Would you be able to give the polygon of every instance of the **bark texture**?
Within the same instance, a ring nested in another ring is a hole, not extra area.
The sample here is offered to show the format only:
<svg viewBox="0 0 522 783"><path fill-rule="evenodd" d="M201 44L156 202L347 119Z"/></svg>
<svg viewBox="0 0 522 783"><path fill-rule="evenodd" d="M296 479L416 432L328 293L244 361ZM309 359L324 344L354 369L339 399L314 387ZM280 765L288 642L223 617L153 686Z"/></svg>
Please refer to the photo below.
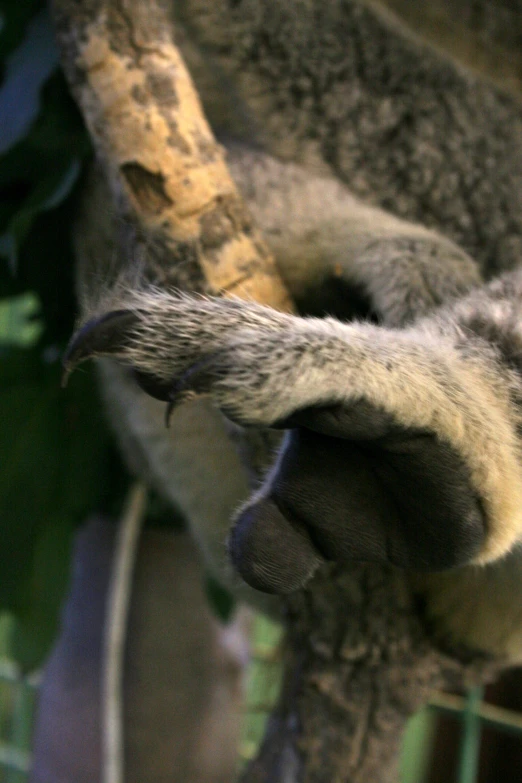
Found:
<svg viewBox="0 0 522 783"><path fill-rule="evenodd" d="M269 303L280 309L291 309L290 300L277 272L274 259L256 229L227 170L223 148L216 143L187 70L173 41L168 16L159 4L120 0L76 2L72 0L58 0L54 4L56 23L66 74L84 117L97 153L105 163L114 195L120 211L163 250L155 271L159 281L191 289L198 288L213 293L228 293Z"/></svg>
<svg viewBox="0 0 522 783"><path fill-rule="evenodd" d="M232 293L288 310L291 306L270 254L259 235L228 174L221 148L215 143L186 70L175 46L167 12L157 3L117 0L55 0L54 7L64 67L110 182L117 210L132 226L132 254L144 237L150 252L146 272L157 284L213 293ZM493 672L489 662L448 656L436 651L420 622L406 576L387 568L368 566L345 571L333 569L316 577L304 593L292 598L286 605L287 636L285 681L279 706L272 717L259 755L242 776L247 783L385 783L396 779L396 763L401 735L407 718L427 699L431 689L484 679Z"/></svg>
<svg viewBox="0 0 522 783"><path fill-rule="evenodd" d="M271 717L264 743L257 758L242 778L242 783L395 783L398 779L398 754L406 721L426 702L435 689L468 687L493 677L496 667L484 658L460 655L446 655L435 648L421 624L407 583L398 571L387 567L370 565L344 570L335 567L317 576L302 595L295 596L287 606L287 636L285 677L279 707Z"/></svg>

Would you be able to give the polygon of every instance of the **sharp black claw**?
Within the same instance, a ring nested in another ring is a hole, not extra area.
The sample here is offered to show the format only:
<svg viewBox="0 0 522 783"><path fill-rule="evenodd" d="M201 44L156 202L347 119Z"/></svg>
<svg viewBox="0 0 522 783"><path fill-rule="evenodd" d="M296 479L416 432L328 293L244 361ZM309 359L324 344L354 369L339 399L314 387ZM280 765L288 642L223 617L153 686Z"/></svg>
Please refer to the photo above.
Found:
<svg viewBox="0 0 522 783"><path fill-rule="evenodd" d="M109 355L119 352L127 342L130 330L137 325L140 316L136 313L126 310L118 310L88 321L71 339L63 357L63 364L64 370L62 378L62 386L66 385L70 373L82 362L99 355Z"/></svg>
<svg viewBox="0 0 522 783"><path fill-rule="evenodd" d="M198 393L192 390L188 389L174 394L167 404L165 414L165 426L169 428L173 411L181 404L197 397Z"/></svg>
<svg viewBox="0 0 522 783"><path fill-rule="evenodd" d="M172 383L163 381L150 374L134 369L133 370L133 376L140 388L147 394L155 399L165 402L171 401Z"/></svg>
<svg viewBox="0 0 522 783"><path fill-rule="evenodd" d="M170 400L167 404L165 412L165 427L168 429L170 426L171 417L174 410L177 404L177 400Z"/></svg>
<svg viewBox="0 0 522 783"><path fill-rule="evenodd" d="M173 412L181 403L194 398L199 395L211 392L211 374L209 370L215 358L215 354L209 354L201 359L191 367L178 379L172 383L165 415L165 422L167 429L170 425L170 420Z"/></svg>

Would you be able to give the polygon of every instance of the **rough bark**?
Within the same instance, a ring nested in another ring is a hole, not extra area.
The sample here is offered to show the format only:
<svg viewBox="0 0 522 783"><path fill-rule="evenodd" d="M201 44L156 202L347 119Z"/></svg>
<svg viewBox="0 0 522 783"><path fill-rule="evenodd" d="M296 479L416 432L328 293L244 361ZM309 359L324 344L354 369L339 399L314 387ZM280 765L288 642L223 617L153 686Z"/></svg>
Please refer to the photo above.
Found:
<svg viewBox="0 0 522 783"><path fill-rule="evenodd" d="M398 753L405 724L414 712L426 703L435 689L467 687L494 676L495 666L481 657L448 656L434 647L419 619L411 592L402 574L392 568L369 565L345 570L333 568L316 577L303 594L294 597L287 607L287 625L285 678L278 708L271 717L263 745L257 758L242 778L242 783L395 783L398 773Z"/></svg>
<svg viewBox="0 0 522 783"><path fill-rule="evenodd" d="M120 0L55 0L54 5L64 66L96 148L107 169L118 210L159 249L151 274L159 284L173 284L186 289L239 294L285 310L291 305L277 276L273 261L247 213L228 174L221 148L215 144L198 100L172 39L169 21L159 4ZM398 748L406 719L426 700L432 688L483 678L491 670L487 662L465 664L436 651L422 626L405 576L390 569L373 566L347 570L332 570L317 577L304 592L287 603L286 673L280 703L271 720L259 755L242 776L249 783L384 783L395 779Z"/></svg>
<svg viewBox="0 0 522 783"><path fill-rule="evenodd" d="M156 271L159 279L182 287L203 288L209 292L234 294L272 304L279 309L291 309L290 300L277 272L274 260L254 225L227 170L223 148L215 141L186 68L172 39L168 17L159 4L105 0L57 0L54 4L57 31L63 54L63 65L98 154L104 162L119 210L160 246L167 257Z"/></svg>

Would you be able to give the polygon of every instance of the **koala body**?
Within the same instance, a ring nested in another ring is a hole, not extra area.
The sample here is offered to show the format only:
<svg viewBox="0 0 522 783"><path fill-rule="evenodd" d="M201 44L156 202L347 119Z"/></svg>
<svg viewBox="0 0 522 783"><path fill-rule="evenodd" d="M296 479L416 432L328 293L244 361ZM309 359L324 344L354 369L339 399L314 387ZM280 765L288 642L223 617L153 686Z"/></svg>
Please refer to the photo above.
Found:
<svg viewBox="0 0 522 783"><path fill-rule="evenodd" d="M209 392L224 414L242 427L289 429L275 463L251 500L249 480L218 412L207 397L175 408L170 430L164 430L164 406L140 391L129 370L104 359L101 369L111 418L134 468L161 489L184 512L210 562L226 582L254 602L262 601L260 591L284 592L301 587L325 559L388 561L403 569L424 602L438 637L512 661L522 661L522 553L522 472L519 413L522 396L520 326L522 226L522 110L516 98L421 42L385 10L356 0L295 0L282 4L274 0L186 0L181 4L182 46L216 130L240 134L242 144L228 144L231 172L271 247L301 314L359 316L357 323L284 315L247 303L192 299L147 288L114 247L115 225L99 226L103 189L87 198L79 240L79 295L91 336L107 312L125 310L131 317L113 322L110 348L93 347L91 354L109 354L164 388ZM231 571L224 546L233 515L237 515L229 550L249 589ZM110 267L117 284L109 291L99 289Z"/></svg>

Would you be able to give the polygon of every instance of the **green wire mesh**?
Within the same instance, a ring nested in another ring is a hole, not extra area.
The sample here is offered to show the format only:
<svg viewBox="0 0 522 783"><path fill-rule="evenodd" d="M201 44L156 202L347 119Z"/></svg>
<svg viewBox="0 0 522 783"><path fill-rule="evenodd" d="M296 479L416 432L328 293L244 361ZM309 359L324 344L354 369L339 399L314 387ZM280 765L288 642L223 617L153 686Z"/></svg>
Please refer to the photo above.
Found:
<svg viewBox="0 0 522 783"><path fill-rule="evenodd" d="M478 771L481 729L481 720L478 710L483 697L483 690L480 686L469 691L462 716L463 722L463 727L458 770L458 779L459 783L475 783Z"/></svg>
<svg viewBox="0 0 522 783"><path fill-rule="evenodd" d="M26 783L31 765L31 740L38 683L38 679L35 675L24 677L16 665L4 658L0 658L0 783Z"/></svg>
<svg viewBox="0 0 522 783"><path fill-rule="evenodd" d="M5 641L9 631L9 618L0 616L0 783L26 783L31 763L31 744L39 677L35 674L24 676L17 665L6 657L5 648Z"/></svg>
<svg viewBox="0 0 522 783"><path fill-rule="evenodd" d="M31 747L31 739L37 683L34 678L25 678L10 661L2 660L0 664L0 723L1 727L0 740L0 782L5 783L25 783L28 777L31 761L30 751Z"/></svg>

